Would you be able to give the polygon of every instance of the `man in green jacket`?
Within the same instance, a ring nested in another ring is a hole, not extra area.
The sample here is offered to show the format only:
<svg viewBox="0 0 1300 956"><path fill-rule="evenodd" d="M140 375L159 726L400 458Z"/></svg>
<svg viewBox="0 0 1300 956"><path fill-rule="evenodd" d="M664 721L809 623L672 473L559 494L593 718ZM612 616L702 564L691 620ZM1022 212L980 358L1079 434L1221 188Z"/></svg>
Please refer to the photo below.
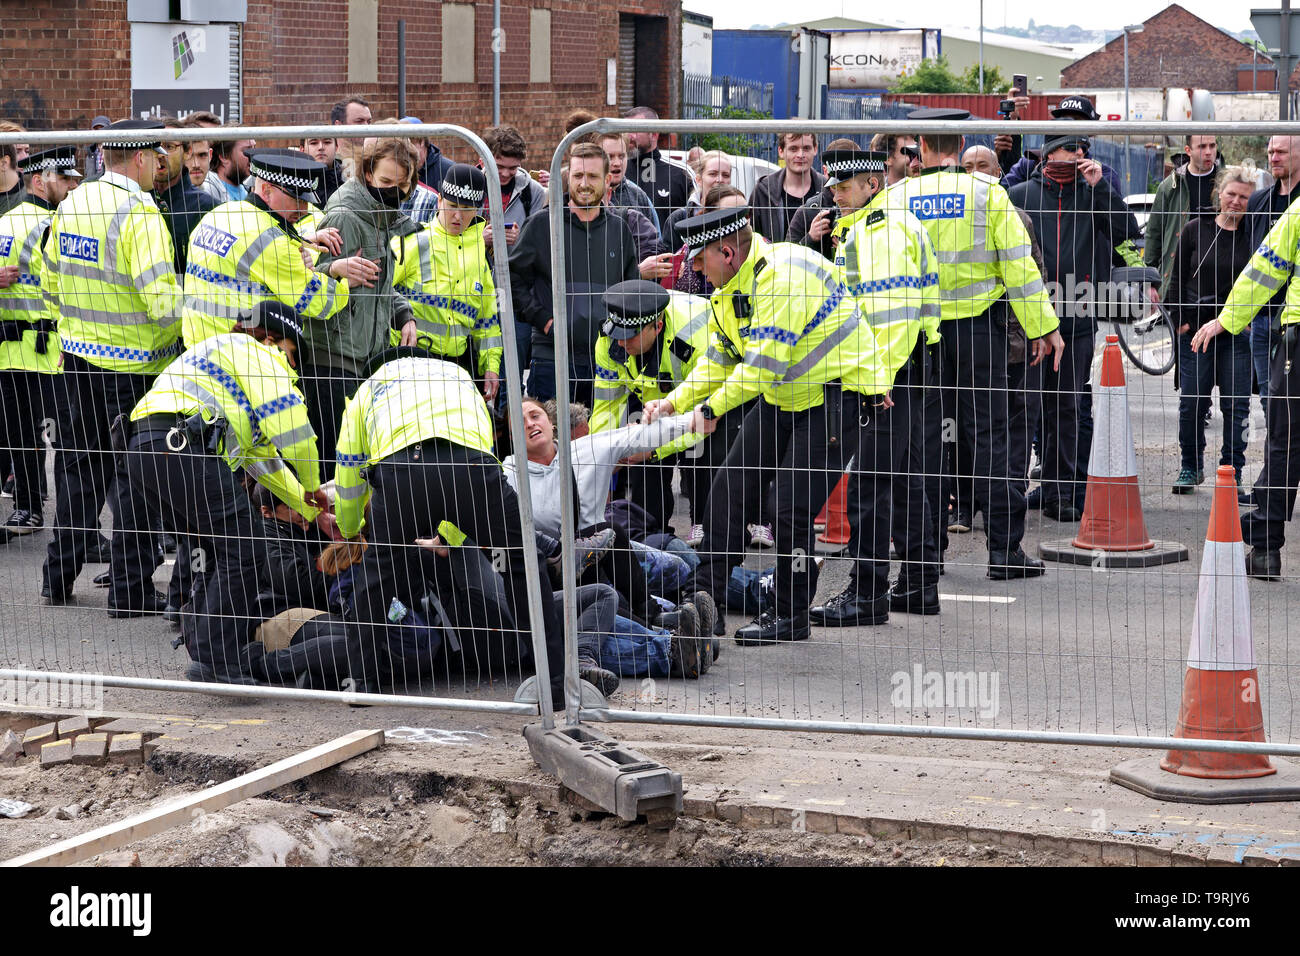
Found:
<svg viewBox="0 0 1300 956"><path fill-rule="evenodd" d="M1144 261L1147 266L1159 269L1162 278L1159 294L1162 300L1166 297L1177 254L1178 238L1190 215L1212 209L1211 195L1215 177L1219 169L1216 138L1212 136L1187 136L1185 150L1189 160L1185 166L1178 168L1161 182L1157 190L1145 231Z"/></svg>

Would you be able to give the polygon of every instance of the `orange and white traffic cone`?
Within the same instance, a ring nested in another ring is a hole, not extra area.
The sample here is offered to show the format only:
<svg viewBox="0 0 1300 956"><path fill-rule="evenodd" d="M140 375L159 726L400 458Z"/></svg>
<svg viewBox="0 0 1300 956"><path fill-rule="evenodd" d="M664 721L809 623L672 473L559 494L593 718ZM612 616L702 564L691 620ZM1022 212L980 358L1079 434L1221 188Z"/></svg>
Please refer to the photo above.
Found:
<svg viewBox="0 0 1300 956"><path fill-rule="evenodd" d="M847 517L847 484L849 477L847 472L839 481L829 497L824 508L825 516L825 529L817 538L822 543L832 545L847 545L851 536L851 527Z"/></svg>
<svg viewBox="0 0 1300 956"><path fill-rule="evenodd" d="M1252 634L1244 549L1237 503L1237 486L1232 466L1218 467L1193 617L1186 673L1174 737L1215 740L1265 742L1260 687ZM1202 803L1217 803L1300 799L1300 772L1286 764L1274 765L1266 754L1178 750L1170 750L1158 764L1148 758L1129 761L1112 770L1111 780L1157 798Z"/></svg>
<svg viewBox="0 0 1300 956"><path fill-rule="evenodd" d="M1102 564L1113 567L1146 567L1187 560L1189 551L1179 543L1152 541L1147 532L1141 504L1135 448L1118 336L1107 335L1102 360L1100 383L1094 394L1093 410L1094 430L1089 463L1084 513L1075 539L1040 544L1042 557L1067 563L1096 564L1099 551L1105 553Z"/></svg>
<svg viewBox="0 0 1300 956"><path fill-rule="evenodd" d="M1257 666L1254 652L1243 543L1237 500L1237 486L1231 465L1218 468L1199 582L1180 711L1174 737L1265 741ZM1170 750L1161 762L1162 769L1187 776L1224 779L1266 776L1276 772L1266 755L1217 753Z"/></svg>

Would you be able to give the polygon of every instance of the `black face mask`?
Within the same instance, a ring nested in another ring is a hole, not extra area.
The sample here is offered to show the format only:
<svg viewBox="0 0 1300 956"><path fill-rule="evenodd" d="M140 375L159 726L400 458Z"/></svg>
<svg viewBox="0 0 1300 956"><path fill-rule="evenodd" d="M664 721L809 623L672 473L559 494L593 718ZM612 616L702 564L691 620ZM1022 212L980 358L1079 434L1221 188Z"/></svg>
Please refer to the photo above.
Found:
<svg viewBox="0 0 1300 956"><path fill-rule="evenodd" d="M366 189L375 200L385 207L395 209L399 207L403 198L401 186L382 187L375 187L367 184Z"/></svg>

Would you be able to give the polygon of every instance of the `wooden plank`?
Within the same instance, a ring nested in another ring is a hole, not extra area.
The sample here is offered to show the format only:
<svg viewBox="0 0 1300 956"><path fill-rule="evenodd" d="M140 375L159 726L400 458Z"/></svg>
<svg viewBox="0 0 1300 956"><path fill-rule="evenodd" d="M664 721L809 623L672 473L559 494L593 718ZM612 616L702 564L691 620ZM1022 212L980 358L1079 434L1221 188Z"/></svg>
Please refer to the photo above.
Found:
<svg viewBox="0 0 1300 956"><path fill-rule="evenodd" d="M216 812L249 797L253 797L337 764L383 745L384 735L382 730L360 730L346 735L294 756L197 793L166 802L143 813L0 863L4 867L35 866L66 866L154 835L178 824L189 822L199 813Z"/></svg>

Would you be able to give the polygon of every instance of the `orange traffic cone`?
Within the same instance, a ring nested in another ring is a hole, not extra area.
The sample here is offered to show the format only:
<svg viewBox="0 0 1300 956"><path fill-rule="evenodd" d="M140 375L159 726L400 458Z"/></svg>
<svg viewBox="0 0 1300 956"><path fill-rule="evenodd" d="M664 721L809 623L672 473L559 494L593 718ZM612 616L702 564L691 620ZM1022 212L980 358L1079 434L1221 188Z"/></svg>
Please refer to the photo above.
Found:
<svg viewBox="0 0 1300 956"><path fill-rule="evenodd" d="M1218 468L1200 577L1180 711L1174 737L1265 741L1257 668L1253 644L1243 542L1237 502L1237 486L1232 466ZM1266 755L1217 753L1170 750L1161 762L1162 769L1187 776L1224 779L1266 776L1276 772Z"/></svg>
<svg viewBox="0 0 1300 956"><path fill-rule="evenodd" d="M1253 644L1243 542L1237 503L1237 487L1232 466L1218 467L1194 613L1183 691L1174 737L1265 743L1257 664ZM1157 763L1149 757L1128 761L1111 770L1112 781L1159 799L1199 803L1225 803L1300 799L1300 771L1280 760L1276 767L1266 754L1171 750Z"/></svg>
<svg viewBox="0 0 1300 956"><path fill-rule="evenodd" d="M850 541L851 527L847 517L847 490L848 474L844 474L828 499L825 506L825 530L818 537L819 542L834 545L845 545Z"/></svg>
<svg viewBox="0 0 1300 956"><path fill-rule="evenodd" d="M1100 383L1095 392L1093 407L1094 429L1088 473L1084 512L1076 538L1067 541L1045 542L1039 547L1043 558L1071 563L1096 564L1097 552L1107 552L1103 564L1117 567L1143 567L1188 560L1188 550L1178 543L1153 542L1148 536L1142 510L1137 473L1137 463L1121 355L1117 335L1107 335L1102 360Z"/></svg>

